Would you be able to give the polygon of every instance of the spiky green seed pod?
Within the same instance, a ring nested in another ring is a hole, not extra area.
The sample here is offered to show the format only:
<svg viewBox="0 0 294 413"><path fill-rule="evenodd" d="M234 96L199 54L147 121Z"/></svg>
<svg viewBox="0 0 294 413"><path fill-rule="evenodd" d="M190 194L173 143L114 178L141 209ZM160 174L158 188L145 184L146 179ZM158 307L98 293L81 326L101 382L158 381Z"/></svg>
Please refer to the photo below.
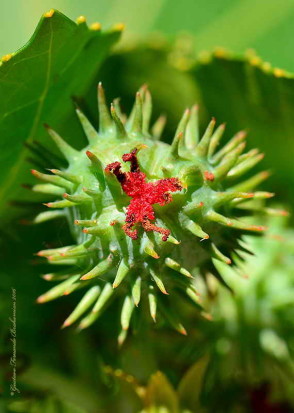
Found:
<svg viewBox="0 0 294 413"><path fill-rule="evenodd" d="M34 190L56 195L56 201L45 204L52 210L40 214L35 221L40 222L65 215L76 240L76 245L49 250L40 251L38 255L46 257L50 263L69 266L65 272L48 274L43 278L62 281L39 298L37 302L46 302L84 287L88 290L75 310L65 321L64 326L68 326L82 317L78 328L86 328L97 319L110 300L116 297L122 298L121 324L122 328L121 341L129 327L132 316L140 302L144 300L155 322L158 311L179 333L186 334L172 303L183 297L201 310L199 299L190 270L197 267L202 274L209 272L222 279L211 261L213 257L230 265L233 251L241 247L239 241L242 233L249 231L260 232L265 228L260 226L250 225L236 217L236 210L249 199L270 197L268 193L252 192L255 187L268 176L266 172L241 182L239 177L263 157L254 150L242 155L245 145L245 132L239 132L224 146L216 152L225 128L222 124L215 130L215 119L211 120L203 136L199 139L197 106L186 110L180 122L171 145L159 141L164 124L162 117L150 128L152 104L149 92L145 86L137 93L134 108L128 118L121 114L117 101L107 108L101 83L98 88L99 132L94 128L82 112L77 108L77 114L89 142L88 146L80 152L74 149L53 130L47 127L49 133L68 163L67 170L52 169L50 175L32 171L35 176L46 183L34 186ZM121 165L122 158L126 163Z"/></svg>
<svg viewBox="0 0 294 413"><path fill-rule="evenodd" d="M206 285L200 282L198 286L206 299L214 320L214 343L211 349L211 362L208 368L209 382L208 398L214 399L214 403L219 402L226 391L230 391L233 385L242 393L246 389L258 388L267 382L272 400L286 400L294 406L293 383L288 379L294 375L293 355L294 323L294 271L294 231L288 228L285 216L267 218L266 222L269 228L266 236L258 238L248 237L244 239L248 248L256 255L250 255L242 253L236 257L236 272L221 263L216 264L224 277L234 290L234 296L224 287L210 279ZM212 330L208 329L206 339L210 340ZM286 211L280 210L280 215L286 215ZM191 348L197 348L196 342ZM232 411L227 405L226 411ZM238 377L233 373L238 371Z"/></svg>

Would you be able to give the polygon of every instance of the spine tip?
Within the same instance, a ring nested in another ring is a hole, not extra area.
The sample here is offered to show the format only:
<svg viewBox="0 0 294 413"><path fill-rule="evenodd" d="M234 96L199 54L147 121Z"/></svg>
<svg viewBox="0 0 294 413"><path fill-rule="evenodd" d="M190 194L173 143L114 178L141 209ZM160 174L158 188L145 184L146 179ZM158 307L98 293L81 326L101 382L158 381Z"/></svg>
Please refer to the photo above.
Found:
<svg viewBox="0 0 294 413"><path fill-rule="evenodd" d="M213 182L215 178L214 174L213 173L208 171L204 171L204 177L205 181L208 181Z"/></svg>
<svg viewBox="0 0 294 413"><path fill-rule="evenodd" d="M66 320L65 320L61 327L61 329L63 329L69 326L70 326L70 322L69 322Z"/></svg>

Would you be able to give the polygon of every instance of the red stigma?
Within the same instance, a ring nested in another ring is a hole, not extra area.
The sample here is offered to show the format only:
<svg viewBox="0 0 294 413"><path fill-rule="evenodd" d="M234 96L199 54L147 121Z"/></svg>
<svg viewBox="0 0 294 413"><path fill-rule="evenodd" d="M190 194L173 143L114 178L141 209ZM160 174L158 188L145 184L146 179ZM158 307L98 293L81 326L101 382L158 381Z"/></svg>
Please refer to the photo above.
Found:
<svg viewBox="0 0 294 413"><path fill-rule="evenodd" d="M146 182L146 175L140 169L137 158L138 149L136 148L129 153L123 155L121 159L125 162L130 162L130 172L121 172L121 162L114 162L110 164L105 168L106 172L110 172L114 174L121 185L123 190L128 196L132 198L127 209L126 218L126 223L122 226L125 233L134 240L138 238L138 230L133 228L138 222L146 232L154 231L162 234L162 240L166 241L171 232L167 229L163 228L157 226L151 222L155 220L154 204L158 204L162 206L172 201L172 196L169 192L175 192L181 190L182 186L178 178L169 178L161 179L155 182Z"/></svg>

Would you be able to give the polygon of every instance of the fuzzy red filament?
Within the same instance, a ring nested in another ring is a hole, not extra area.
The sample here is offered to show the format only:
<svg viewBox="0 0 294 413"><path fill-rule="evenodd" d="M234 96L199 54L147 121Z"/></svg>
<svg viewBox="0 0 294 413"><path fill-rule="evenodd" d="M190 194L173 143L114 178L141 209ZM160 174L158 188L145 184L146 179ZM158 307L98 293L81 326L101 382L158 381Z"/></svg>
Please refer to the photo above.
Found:
<svg viewBox="0 0 294 413"><path fill-rule="evenodd" d="M142 225L143 229L148 232L154 231L162 234L162 240L165 242L170 234L170 230L157 226L151 222L155 220L154 204L158 204L162 206L173 201L170 192L175 192L181 190L182 186L178 178L171 178L161 179L155 182L146 182L146 175L140 169L137 158L138 149L136 148L129 153L123 155L122 160L125 162L130 162L130 172L125 172L121 171L121 162L114 162L110 164L105 168L106 172L112 172L120 183L124 192L132 198L127 209L126 218L126 222L123 228L126 234L134 240L138 238L138 231L132 227L138 223Z"/></svg>

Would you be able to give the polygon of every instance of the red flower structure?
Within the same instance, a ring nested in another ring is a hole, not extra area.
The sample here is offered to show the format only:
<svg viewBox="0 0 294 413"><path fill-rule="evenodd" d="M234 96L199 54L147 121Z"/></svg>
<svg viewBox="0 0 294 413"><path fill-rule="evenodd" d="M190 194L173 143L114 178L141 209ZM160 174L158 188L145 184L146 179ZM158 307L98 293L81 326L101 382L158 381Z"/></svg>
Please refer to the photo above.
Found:
<svg viewBox="0 0 294 413"><path fill-rule="evenodd" d="M134 240L138 238L138 230L133 228L135 224L140 223L145 231L154 231L162 234L162 240L165 242L170 234L169 230L155 225L151 221L155 220L154 204L158 204L162 206L173 201L170 192L180 191L182 186L178 178L169 178L161 179L155 182L146 182L146 175L140 169L137 158L138 147L128 153L123 155L122 160L125 162L130 162L130 172L121 172L121 162L114 162L108 165L105 169L106 172L111 172L114 174L121 185L123 190L128 196L132 198L127 209L126 218L126 224L122 227L126 234Z"/></svg>

